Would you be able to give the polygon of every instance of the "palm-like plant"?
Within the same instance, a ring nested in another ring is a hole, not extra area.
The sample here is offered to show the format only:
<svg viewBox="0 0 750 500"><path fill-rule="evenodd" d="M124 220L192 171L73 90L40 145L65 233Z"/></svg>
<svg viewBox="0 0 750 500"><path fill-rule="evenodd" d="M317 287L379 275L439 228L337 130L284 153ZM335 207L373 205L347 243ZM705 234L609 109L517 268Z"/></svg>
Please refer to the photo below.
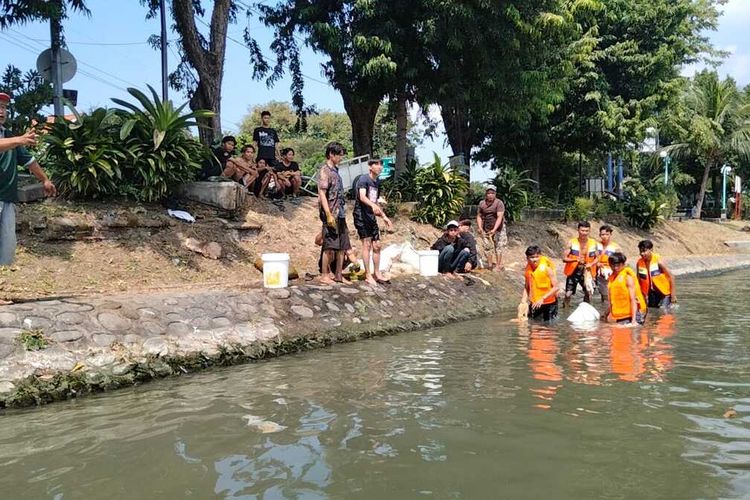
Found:
<svg viewBox="0 0 750 500"><path fill-rule="evenodd" d="M520 171L510 166L506 166L497 174L493 181L497 191L497 196L502 200L505 205L505 213L509 220L516 221L520 219L521 209L527 205L529 193L533 192L533 186L537 182L530 178L528 170Z"/></svg>
<svg viewBox="0 0 750 500"><path fill-rule="evenodd" d="M128 92L139 102L140 106L113 97L113 102L127 109L120 112L123 122L119 135L121 140L137 149L133 168L127 177L132 181L133 194L145 201L156 201L167 195L169 191L179 184L192 179L194 172L199 169L206 152L205 148L189 134L188 127L199 126L196 119L209 117L213 115L212 111L202 110L182 114L186 104L175 108L171 101L162 101L154 89L149 86L152 98L137 89L129 88Z"/></svg>
<svg viewBox="0 0 750 500"><path fill-rule="evenodd" d="M675 122L684 141L662 148L668 153L677 157L696 156L704 166L696 207L697 214L701 212L711 170L719 167L733 157L742 157L750 160L750 103L745 102L734 81L730 78L721 81L715 71L698 74L691 83L685 96L685 110L677 116Z"/></svg>
<svg viewBox="0 0 750 500"><path fill-rule="evenodd" d="M433 164L418 170L415 177L416 197L419 203L412 217L419 222L433 224L439 227L444 225L449 218L457 216L463 207L469 184L467 178L460 173L441 163L439 156L435 154Z"/></svg>

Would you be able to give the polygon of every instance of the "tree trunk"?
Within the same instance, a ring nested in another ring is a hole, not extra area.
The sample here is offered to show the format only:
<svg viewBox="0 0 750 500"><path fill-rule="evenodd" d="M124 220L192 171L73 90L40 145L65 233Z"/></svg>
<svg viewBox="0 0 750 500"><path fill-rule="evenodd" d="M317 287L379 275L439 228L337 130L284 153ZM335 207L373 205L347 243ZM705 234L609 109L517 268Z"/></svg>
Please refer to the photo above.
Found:
<svg viewBox="0 0 750 500"><path fill-rule="evenodd" d="M703 175L697 200L696 207L696 215L700 220L705 195L708 183L710 171L713 163L709 160L706 165Z"/></svg>
<svg viewBox="0 0 750 500"><path fill-rule="evenodd" d="M439 103L441 110L441 114L450 146L454 155L463 154L466 170L470 179L470 154L475 141L475 134L472 128L464 108L459 104L448 101Z"/></svg>
<svg viewBox="0 0 750 500"><path fill-rule="evenodd" d="M375 119L379 105L379 99L370 101L357 99L351 93L342 91L342 95L345 110L350 120L352 126L353 156L372 155L373 149L373 136Z"/></svg>
<svg viewBox="0 0 750 500"><path fill-rule="evenodd" d="M407 104L406 98L403 94L397 95L396 106L396 146L395 175L397 176L406 169L407 144L407 131L408 127Z"/></svg>
<svg viewBox="0 0 750 500"><path fill-rule="evenodd" d="M533 152L528 162L530 178L535 181L532 186L532 188L535 193L539 193L540 189L540 156Z"/></svg>
<svg viewBox="0 0 750 500"><path fill-rule="evenodd" d="M194 10L193 0L172 0L172 13L177 31L187 60L199 77L189 103L191 110L207 109L215 113L212 118L200 121L206 126L198 129L201 142L208 145L221 134L221 89L223 78L227 33L230 14L231 0L215 0L211 17L210 28L207 44L204 44L195 23L196 14Z"/></svg>

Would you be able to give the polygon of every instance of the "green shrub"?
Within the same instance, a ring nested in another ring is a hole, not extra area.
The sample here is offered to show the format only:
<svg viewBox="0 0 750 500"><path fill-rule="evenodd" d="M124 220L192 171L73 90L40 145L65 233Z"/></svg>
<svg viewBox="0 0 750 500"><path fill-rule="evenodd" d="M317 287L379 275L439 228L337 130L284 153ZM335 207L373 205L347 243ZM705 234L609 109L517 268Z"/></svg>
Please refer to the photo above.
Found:
<svg viewBox="0 0 750 500"><path fill-rule="evenodd" d="M565 219L568 221L578 221L587 220L591 217L591 213L594 207L594 200L586 197L576 197L574 200L572 205L568 206L565 210Z"/></svg>
<svg viewBox="0 0 750 500"><path fill-rule="evenodd" d="M631 226L642 229L647 230L651 229L664 219L664 214L668 209L668 205L660 194L652 195L646 189L637 179L632 179L625 183L624 189L625 199L623 206L623 213Z"/></svg>
<svg viewBox="0 0 750 500"><path fill-rule="evenodd" d="M601 220L607 219L610 216L623 213L623 208L622 203L617 200L612 199L608 197L604 197L595 199L593 208L594 218Z"/></svg>
<svg viewBox="0 0 750 500"><path fill-rule="evenodd" d="M133 162L127 173L126 194L132 195L142 201L153 202L163 198L178 185L192 179L209 153L203 145L189 134L188 127L199 126L195 119L209 117L214 114L206 109L183 114L186 103L176 109L170 101L162 101L154 89L149 86L152 99L137 89L129 88L128 92L137 100L141 107L119 99L111 99L128 111L118 111L123 121L119 137L133 153Z"/></svg>
<svg viewBox="0 0 750 500"><path fill-rule="evenodd" d="M46 337L41 329L24 329L19 334L16 341L23 346L24 350L29 351L33 351L42 350L48 347L51 341Z"/></svg>
<svg viewBox="0 0 750 500"><path fill-rule="evenodd" d="M89 199L100 198L116 193L123 179L122 168L133 153L118 140L119 122L113 111L100 108L87 115L76 115L77 121L72 123L59 116L43 138L45 145L41 158L61 194L68 197Z"/></svg>
<svg viewBox="0 0 750 500"><path fill-rule="evenodd" d="M412 214L412 218L419 222L432 224L441 228L449 219L458 215L463 207L469 184L467 179L460 173L441 163L440 159L436 153L433 164L416 171L415 182L415 192L419 205Z"/></svg>
<svg viewBox="0 0 750 500"><path fill-rule="evenodd" d="M505 205L505 215L508 220L515 221L520 219L521 210L528 204L529 194L533 192L533 188L535 181L528 177L528 171L519 171L511 167L506 167L501 170L492 181L497 190L497 197L502 200Z"/></svg>

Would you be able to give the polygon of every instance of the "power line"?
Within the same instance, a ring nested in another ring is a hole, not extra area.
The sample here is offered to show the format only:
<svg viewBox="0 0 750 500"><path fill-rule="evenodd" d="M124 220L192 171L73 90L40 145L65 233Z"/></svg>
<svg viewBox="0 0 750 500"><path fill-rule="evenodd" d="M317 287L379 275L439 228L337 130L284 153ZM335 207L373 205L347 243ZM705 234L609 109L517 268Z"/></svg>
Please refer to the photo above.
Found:
<svg viewBox="0 0 750 500"><path fill-rule="evenodd" d="M138 85L132 82L123 79L113 74L103 70L84 61L77 58L76 60L78 64L85 66L114 79L133 87L138 87ZM8 28L16 34L24 39L19 39L18 37L14 37L8 33L4 33L6 36L13 37L17 42L22 43L27 40L34 41L37 45L46 49L47 47L43 44L37 41L26 36L22 33L14 29Z"/></svg>
<svg viewBox="0 0 750 500"><path fill-rule="evenodd" d="M66 40L66 44L75 45L102 46L125 46L146 45L150 43L148 41L132 42L92 42L70 41ZM28 38L30 40L40 42L48 42L48 39Z"/></svg>

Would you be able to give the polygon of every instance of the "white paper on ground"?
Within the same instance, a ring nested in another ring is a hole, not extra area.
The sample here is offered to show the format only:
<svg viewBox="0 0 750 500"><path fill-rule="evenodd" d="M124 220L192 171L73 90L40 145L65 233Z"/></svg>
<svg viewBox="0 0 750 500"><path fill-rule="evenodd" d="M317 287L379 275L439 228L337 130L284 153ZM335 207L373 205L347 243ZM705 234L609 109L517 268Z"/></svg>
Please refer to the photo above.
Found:
<svg viewBox="0 0 750 500"><path fill-rule="evenodd" d="M192 223L197 219L189 213L185 211L179 210L174 210L168 209L167 211L169 216Z"/></svg>

